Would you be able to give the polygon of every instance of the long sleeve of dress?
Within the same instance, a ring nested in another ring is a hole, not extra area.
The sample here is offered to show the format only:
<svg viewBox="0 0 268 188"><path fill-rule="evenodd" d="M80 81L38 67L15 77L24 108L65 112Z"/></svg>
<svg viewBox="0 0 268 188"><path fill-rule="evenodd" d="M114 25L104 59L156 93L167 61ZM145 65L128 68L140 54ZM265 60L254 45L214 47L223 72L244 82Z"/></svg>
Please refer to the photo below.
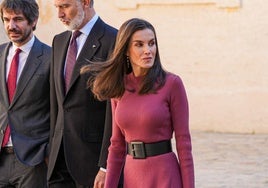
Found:
<svg viewBox="0 0 268 188"><path fill-rule="evenodd" d="M120 128L117 125L115 121L114 115L117 102L115 102L117 101L112 99L111 101L112 109L112 118L113 116L112 125L112 131L111 144L109 148L108 162L107 167L107 172L105 184L105 188L117 188L119 182L120 176L123 166L126 153L126 148L125 139L121 132Z"/></svg>
<svg viewBox="0 0 268 188"><path fill-rule="evenodd" d="M171 93L170 103L171 115L175 134L176 146L177 151L180 164L181 171L182 177L183 188L194 188L194 167L193 163L192 150L191 139L189 129L189 113L188 102L184 86L180 78L178 77L174 77L174 81L172 87L173 89Z"/></svg>

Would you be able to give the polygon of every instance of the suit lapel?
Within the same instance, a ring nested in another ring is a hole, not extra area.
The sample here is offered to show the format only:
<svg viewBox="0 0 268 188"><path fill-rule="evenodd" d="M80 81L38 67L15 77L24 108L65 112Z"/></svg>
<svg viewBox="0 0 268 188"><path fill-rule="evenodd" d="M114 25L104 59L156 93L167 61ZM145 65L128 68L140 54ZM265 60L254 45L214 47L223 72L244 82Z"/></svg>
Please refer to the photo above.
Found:
<svg viewBox="0 0 268 188"><path fill-rule="evenodd" d="M71 88L80 75L80 69L85 65L87 65L99 48L101 44L100 44L99 40L103 35L103 23L100 18L99 18L93 27L78 57L75 65L70 83L70 88Z"/></svg>
<svg viewBox="0 0 268 188"><path fill-rule="evenodd" d="M55 81L59 87L60 95L62 98L62 100L65 96L65 86L64 73L65 61L69 44L70 39L72 34L70 31L67 31L59 40L61 41L56 43L55 42L54 51L54 63L57 63L53 66L55 66L55 71L57 78ZM55 53L56 51L57 53L56 55Z"/></svg>
<svg viewBox="0 0 268 188"><path fill-rule="evenodd" d="M38 58L41 56L42 56L42 50L40 41L36 38L35 37L35 41L26 61L25 65L22 72L17 85L15 94L12 103L11 102L10 106L16 102L23 91L26 87L28 83L38 68L41 62L42 61Z"/></svg>
<svg viewBox="0 0 268 188"><path fill-rule="evenodd" d="M1 89L0 97L1 95L6 106L9 106L8 94L6 82L6 61L8 53L8 50L11 45L11 43L8 43L2 52L1 50L0 53L0 59L1 65L0 70L1 68L0 73L0 91Z"/></svg>

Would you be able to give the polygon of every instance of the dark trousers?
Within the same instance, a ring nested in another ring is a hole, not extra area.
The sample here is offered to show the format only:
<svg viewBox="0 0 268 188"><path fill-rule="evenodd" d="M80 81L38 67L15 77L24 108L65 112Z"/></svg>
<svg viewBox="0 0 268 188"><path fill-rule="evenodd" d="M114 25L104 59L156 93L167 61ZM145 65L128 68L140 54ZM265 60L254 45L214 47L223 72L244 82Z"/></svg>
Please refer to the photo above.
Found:
<svg viewBox="0 0 268 188"><path fill-rule="evenodd" d="M51 188L93 188L94 185L88 186L90 185L81 185L73 179L68 170L66 164L65 160L64 153L62 146L61 146L57 159L52 175L48 181L48 187Z"/></svg>
<svg viewBox="0 0 268 188"><path fill-rule="evenodd" d="M73 179L68 171L66 164L63 150L61 146L57 159L52 175L48 181L48 188L93 188L94 185L82 185L77 182ZM121 184L117 187L119 188L123 188L123 184ZM121 183L123 182L121 179ZM122 180L122 177L121 178Z"/></svg>
<svg viewBox="0 0 268 188"><path fill-rule="evenodd" d="M81 185L74 180L73 179L69 173L66 167L66 165L62 164L60 165L64 165L59 169L54 171L52 175L52 176L48 182L48 187L51 188L93 188L93 184L92 186ZM118 188L123 188L123 184L119 184L121 185L118 185ZM59 166L59 163L56 165Z"/></svg>
<svg viewBox="0 0 268 188"><path fill-rule="evenodd" d="M19 161L18 160L14 153L13 154L1 153L0 154L0 188L46 188L46 181L47 167L45 163L40 164L33 167L24 165Z"/></svg>
<svg viewBox="0 0 268 188"><path fill-rule="evenodd" d="M69 173L67 169L66 170L62 169L56 170L58 171L53 172L52 176L48 182L48 187L51 188L93 188L93 186L91 186L81 185L74 180Z"/></svg>

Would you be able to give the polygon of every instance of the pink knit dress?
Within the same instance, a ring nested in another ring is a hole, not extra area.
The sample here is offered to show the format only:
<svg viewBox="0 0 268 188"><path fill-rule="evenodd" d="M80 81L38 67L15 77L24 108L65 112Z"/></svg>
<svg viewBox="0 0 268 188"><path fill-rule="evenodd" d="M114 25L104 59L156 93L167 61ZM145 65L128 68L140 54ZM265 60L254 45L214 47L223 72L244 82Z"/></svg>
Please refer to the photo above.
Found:
<svg viewBox="0 0 268 188"><path fill-rule="evenodd" d="M155 94L139 95L137 91L141 78L134 76L131 72L125 79L127 89L120 100L112 99L113 123L113 129L109 151L105 188L117 188L121 170L123 170L124 178L124 188L194 188L194 168L191 148L191 141L188 123L189 118L187 96L182 82L180 78L174 74L168 73L165 85ZM171 139L174 132L179 161L173 152L146 158L147 159L135 159L131 156L126 154L126 142L137 141L141 141L145 143L149 143Z"/></svg>

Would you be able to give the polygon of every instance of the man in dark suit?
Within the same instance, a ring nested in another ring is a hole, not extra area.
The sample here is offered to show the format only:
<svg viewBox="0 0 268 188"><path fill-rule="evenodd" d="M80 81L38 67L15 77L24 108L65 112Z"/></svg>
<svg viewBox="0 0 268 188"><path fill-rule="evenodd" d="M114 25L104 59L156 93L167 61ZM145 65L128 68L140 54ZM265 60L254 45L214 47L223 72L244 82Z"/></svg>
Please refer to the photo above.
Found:
<svg viewBox="0 0 268 188"><path fill-rule="evenodd" d="M107 143L101 151L104 128L104 126L111 126L109 107L106 109L106 102L101 102L96 99L87 87L88 74L80 74L80 69L92 61L105 61L113 49L115 41L117 30L103 22L99 16L95 13L93 6L93 0L54 0L54 4L58 11L58 17L67 28L69 30L59 34L54 37L52 46L53 54L51 69L51 126L50 149L48 172L48 184L50 188L99 187L103 187L105 175L105 171L99 167L106 168L107 148ZM69 66L73 62L71 73ZM73 53L73 46L74 42L76 48ZM74 36L76 32L79 31L78 36ZM110 119L105 122L105 118Z"/></svg>
<svg viewBox="0 0 268 188"><path fill-rule="evenodd" d="M3 0L0 7L1 18L4 24L4 28L11 42L0 45L0 141L1 145L0 154L0 187L42 188L46 186L47 167L44 159L47 157L50 123L49 77L51 54L51 48L38 40L33 33L36 27L39 14L37 3L33 0Z"/></svg>

